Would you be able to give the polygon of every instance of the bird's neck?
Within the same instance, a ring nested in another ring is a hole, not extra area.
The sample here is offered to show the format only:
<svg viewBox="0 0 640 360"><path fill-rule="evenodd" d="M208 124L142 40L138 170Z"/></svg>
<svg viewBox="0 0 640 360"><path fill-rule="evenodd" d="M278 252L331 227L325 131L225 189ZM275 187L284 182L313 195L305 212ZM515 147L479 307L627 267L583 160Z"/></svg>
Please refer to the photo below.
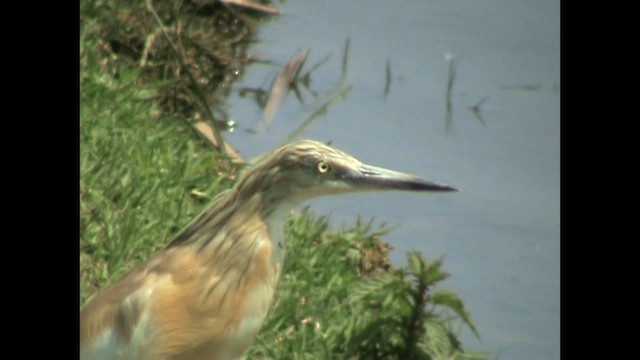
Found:
<svg viewBox="0 0 640 360"><path fill-rule="evenodd" d="M265 221L267 227L272 248L272 261L280 266L283 264L286 250L286 239L284 229L287 218L290 212L298 203L288 203L281 203L268 214L266 214Z"/></svg>
<svg viewBox="0 0 640 360"><path fill-rule="evenodd" d="M168 246L168 249L178 246L193 246L199 249L200 253L206 257L212 256L211 262L216 260L221 255L220 250L227 249L245 249L249 251L255 247L259 241L270 241L272 248L272 261L281 265L284 259L285 250L284 224L291 209L297 205L297 201L280 201L264 194L244 197L232 189L219 194L214 200L211 206L201 213L195 220L182 230Z"/></svg>

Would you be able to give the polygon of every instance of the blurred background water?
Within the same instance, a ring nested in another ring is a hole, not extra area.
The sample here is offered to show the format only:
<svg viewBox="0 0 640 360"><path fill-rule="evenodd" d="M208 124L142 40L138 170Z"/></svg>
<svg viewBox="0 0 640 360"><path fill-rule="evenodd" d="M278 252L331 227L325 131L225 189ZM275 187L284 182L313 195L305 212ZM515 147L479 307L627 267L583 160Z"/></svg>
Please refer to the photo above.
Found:
<svg viewBox="0 0 640 360"><path fill-rule="evenodd" d="M446 254L444 268L453 275L443 284L464 298L480 332L480 341L467 329L462 330L463 343L470 349L491 351L501 359L560 359L560 1L488 0L406 1L359 0L293 1L277 4L284 14L260 27L260 43L252 46L252 54L264 54L278 66L285 65L297 50L311 49L302 73L329 55L329 60L311 74L311 87L321 93L330 91L340 84L345 43L349 39L347 85L353 87L343 101L336 102L298 137L327 141L369 163L410 173L458 187L462 192L429 196L407 193L362 194L313 200L311 209L320 214L329 214L335 226L354 224L357 214L365 219L374 218L394 228L385 238L395 249L391 256L394 264L405 264L405 252L416 248L432 260ZM247 160L274 147L317 108L317 101L307 92L303 105L290 93L267 129L260 124L262 114L255 102L234 92L228 103L228 111L240 126L226 137ZM268 88L278 70L277 66L256 64L244 69L245 73L235 87ZM449 97L450 71L455 72Z"/></svg>

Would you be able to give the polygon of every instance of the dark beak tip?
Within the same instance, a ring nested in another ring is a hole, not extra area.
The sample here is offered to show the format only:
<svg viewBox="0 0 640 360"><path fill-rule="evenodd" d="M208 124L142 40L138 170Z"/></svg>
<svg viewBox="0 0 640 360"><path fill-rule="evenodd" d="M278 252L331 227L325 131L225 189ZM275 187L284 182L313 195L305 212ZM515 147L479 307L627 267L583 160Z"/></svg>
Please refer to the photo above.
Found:
<svg viewBox="0 0 640 360"><path fill-rule="evenodd" d="M435 189L435 191L442 192L460 192L460 190L459 189L447 186L444 186L437 189Z"/></svg>
<svg viewBox="0 0 640 360"><path fill-rule="evenodd" d="M460 190L451 186L443 184L433 183L429 182L420 187L420 190L435 192L460 192Z"/></svg>

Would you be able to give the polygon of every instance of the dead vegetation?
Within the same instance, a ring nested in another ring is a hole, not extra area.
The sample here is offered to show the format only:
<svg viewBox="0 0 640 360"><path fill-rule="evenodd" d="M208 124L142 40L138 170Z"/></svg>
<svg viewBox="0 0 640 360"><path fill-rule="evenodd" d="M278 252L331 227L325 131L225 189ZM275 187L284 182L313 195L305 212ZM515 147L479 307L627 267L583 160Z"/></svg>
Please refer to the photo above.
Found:
<svg viewBox="0 0 640 360"><path fill-rule="evenodd" d="M191 121L200 118L206 118L202 103L195 94L195 90L205 94L206 101L219 126L226 124L226 115L223 109L225 100L229 94L232 83L240 76L245 65L258 60L248 55L248 47L256 39L256 26L268 13L251 8L234 6L217 0L189 0L172 2L162 1L123 1L86 2L83 6L92 7L93 11L109 15L101 17L99 24L94 24L87 36L95 37L103 60L102 64L105 69L117 69L121 65L140 68L140 82L158 82L162 84L156 98L161 109ZM190 72L199 89L196 89L186 72ZM153 16L152 9L156 12L160 21Z"/></svg>

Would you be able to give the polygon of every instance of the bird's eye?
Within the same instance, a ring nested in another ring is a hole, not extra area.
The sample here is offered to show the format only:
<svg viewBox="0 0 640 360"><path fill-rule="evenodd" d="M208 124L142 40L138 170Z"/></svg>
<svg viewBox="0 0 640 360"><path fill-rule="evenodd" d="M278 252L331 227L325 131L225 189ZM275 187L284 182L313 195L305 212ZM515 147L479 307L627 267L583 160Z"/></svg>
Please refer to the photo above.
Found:
<svg viewBox="0 0 640 360"><path fill-rule="evenodd" d="M329 172L331 169L330 165L324 161L319 161L316 165L316 167L319 173L323 174Z"/></svg>

